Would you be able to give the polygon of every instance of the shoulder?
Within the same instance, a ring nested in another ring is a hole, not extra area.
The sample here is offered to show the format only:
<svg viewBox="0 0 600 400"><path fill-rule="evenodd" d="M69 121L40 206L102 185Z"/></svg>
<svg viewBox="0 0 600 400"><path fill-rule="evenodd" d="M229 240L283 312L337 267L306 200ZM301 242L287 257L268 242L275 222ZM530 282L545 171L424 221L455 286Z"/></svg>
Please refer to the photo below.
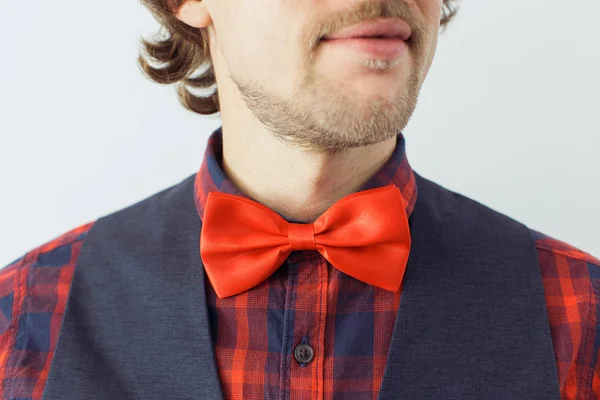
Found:
<svg viewBox="0 0 600 400"><path fill-rule="evenodd" d="M63 267L74 258L73 247L83 242L94 222L88 222L62 234L51 240L29 251L16 260L0 269L0 282L5 283L21 273L26 272L32 267L55 267L59 268Z"/></svg>
<svg viewBox="0 0 600 400"><path fill-rule="evenodd" d="M585 266L591 273L596 274L600 272L600 260L594 256L565 242L542 233L535 230L530 230L535 244L542 269L560 268L561 265L573 271L574 265Z"/></svg>
<svg viewBox="0 0 600 400"><path fill-rule="evenodd" d="M600 260L593 256L569 244L536 231L531 230L537 251L544 289L550 329L554 348L561 394L561 398L600 398Z"/></svg>
<svg viewBox="0 0 600 400"><path fill-rule="evenodd" d="M33 395L43 383L39 381L47 375L58 335L75 266L82 245L94 222L89 222L71 230L32 250L0 270L0 383L0 398L38 398Z"/></svg>
<svg viewBox="0 0 600 400"><path fill-rule="evenodd" d="M546 251L561 255L568 258L584 260L597 266L600 266L600 259L597 258L569 244L544 234L535 230L531 230L532 236L535 240L538 251Z"/></svg>
<svg viewBox="0 0 600 400"><path fill-rule="evenodd" d="M536 249L544 287L548 310L552 317L555 312L555 322L563 318L567 318L564 322L570 327L575 323L579 324L583 322L599 326L596 340L600 346L600 260L590 254L567 243L534 230L530 230ZM577 313L577 319L573 318Z"/></svg>

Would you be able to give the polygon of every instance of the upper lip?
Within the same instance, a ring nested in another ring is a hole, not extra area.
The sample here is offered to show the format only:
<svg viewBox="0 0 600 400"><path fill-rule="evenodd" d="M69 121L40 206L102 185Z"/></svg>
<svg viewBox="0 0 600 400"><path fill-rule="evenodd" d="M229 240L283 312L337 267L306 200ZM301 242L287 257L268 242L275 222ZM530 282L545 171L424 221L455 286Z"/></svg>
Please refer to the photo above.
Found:
<svg viewBox="0 0 600 400"><path fill-rule="evenodd" d="M389 38L394 37L398 38L404 41L408 40L412 33L410 25L402 19L395 19L388 18L384 19L376 19L364 21L360 23L346 27L332 34L324 36L323 39L342 39L364 37L385 37Z"/></svg>

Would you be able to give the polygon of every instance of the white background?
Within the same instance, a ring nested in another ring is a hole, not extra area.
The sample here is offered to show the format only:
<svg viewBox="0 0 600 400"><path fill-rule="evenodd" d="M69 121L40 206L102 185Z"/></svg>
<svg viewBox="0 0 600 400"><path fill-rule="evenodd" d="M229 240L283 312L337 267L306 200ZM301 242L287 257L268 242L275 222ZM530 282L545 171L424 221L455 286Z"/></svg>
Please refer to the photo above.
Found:
<svg viewBox="0 0 600 400"><path fill-rule="evenodd" d="M219 117L201 117L185 110L178 103L174 88L151 83L137 70L138 37L157 33L158 25L140 3L130 0L76 1L0 0L0 35L3 39L0 56L0 265L4 265L40 245L81 224L134 203L195 173L200 166L208 135L220 124ZM496 1L463 0L458 17L440 37L437 55L421 94L419 107L405 132L408 158L416 171L448 188L460 192L539 230L595 255L600 256L600 34L598 28L600 4L597 0L508 0Z"/></svg>

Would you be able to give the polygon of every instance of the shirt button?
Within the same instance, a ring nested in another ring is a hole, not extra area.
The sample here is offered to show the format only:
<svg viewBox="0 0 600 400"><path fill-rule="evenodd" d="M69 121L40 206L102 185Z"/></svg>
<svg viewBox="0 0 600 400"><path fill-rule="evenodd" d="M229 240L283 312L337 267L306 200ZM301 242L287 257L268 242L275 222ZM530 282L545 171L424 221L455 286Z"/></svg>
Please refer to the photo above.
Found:
<svg viewBox="0 0 600 400"><path fill-rule="evenodd" d="M314 351L313 349L310 345L306 344L300 344L295 348L294 352L294 356L297 362L304 364L309 363L314 357Z"/></svg>

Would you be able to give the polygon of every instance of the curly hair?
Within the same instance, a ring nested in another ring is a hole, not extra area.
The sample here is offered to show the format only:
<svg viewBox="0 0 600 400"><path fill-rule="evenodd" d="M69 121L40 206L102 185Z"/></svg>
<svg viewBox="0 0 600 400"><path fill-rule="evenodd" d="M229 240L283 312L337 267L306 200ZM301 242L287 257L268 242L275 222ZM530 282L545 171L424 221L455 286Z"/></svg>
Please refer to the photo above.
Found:
<svg viewBox="0 0 600 400"><path fill-rule="evenodd" d="M177 84L177 91L179 100L184 107L193 112L205 115L210 115L219 112L219 100L215 75L211 59L208 33L206 29L200 29L192 27L178 20L170 10L177 9L185 0L141 0L142 4L146 7L161 25L161 29L155 40L140 39L141 47L138 59L138 64L144 74L150 79L161 84ZM444 0L440 25L442 32L457 13L456 0Z"/></svg>

